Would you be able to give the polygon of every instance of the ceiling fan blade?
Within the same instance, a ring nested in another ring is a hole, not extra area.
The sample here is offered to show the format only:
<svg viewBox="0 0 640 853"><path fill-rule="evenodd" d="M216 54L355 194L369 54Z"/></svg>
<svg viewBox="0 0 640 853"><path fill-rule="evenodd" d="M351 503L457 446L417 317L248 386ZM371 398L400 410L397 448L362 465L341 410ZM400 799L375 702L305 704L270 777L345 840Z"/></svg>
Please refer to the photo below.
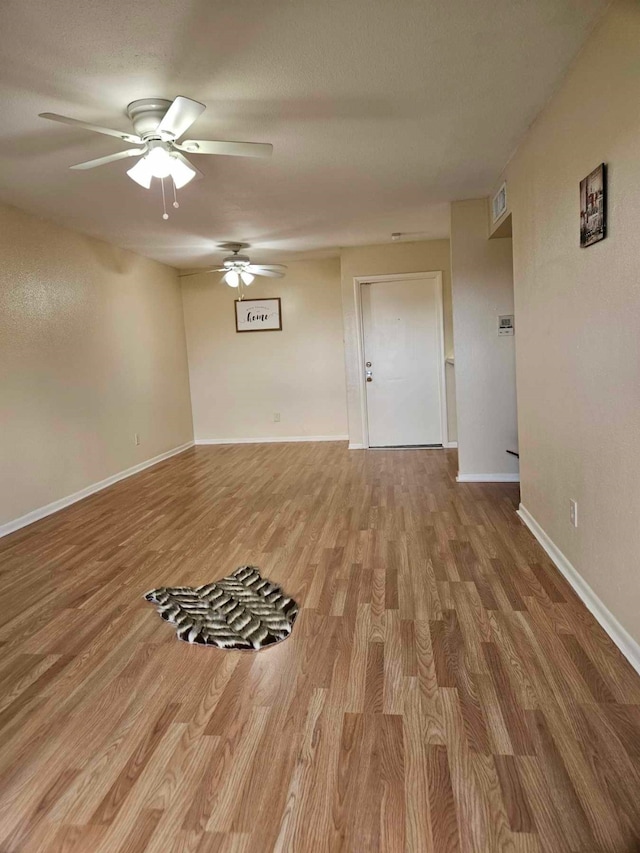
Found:
<svg viewBox="0 0 640 853"><path fill-rule="evenodd" d="M184 277L188 277L202 274L206 274L220 272L226 272L225 268L219 268L217 269L212 269L200 270L193 272L189 273L185 273L179 274L180 278Z"/></svg>
<svg viewBox="0 0 640 853"><path fill-rule="evenodd" d="M202 178L204 177L203 173L199 171L197 167L190 161L180 153L174 150L173 155L191 169L196 172L196 178Z"/></svg>
<svg viewBox="0 0 640 853"><path fill-rule="evenodd" d="M131 157L142 155L145 151L144 147L139 149L129 149L99 158L73 165L69 167L74 170L85 170L90 169L119 160Z"/></svg>
<svg viewBox="0 0 640 853"><path fill-rule="evenodd" d="M276 278L282 278L285 274L284 269L277 269L273 267L250 264L246 267L247 271L255 275Z"/></svg>
<svg viewBox="0 0 640 853"><path fill-rule="evenodd" d="M179 138L197 119L206 108L205 105L193 100L182 96L177 96L174 100L166 113L162 119L157 129L158 132L170 134L175 139Z"/></svg>
<svg viewBox="0 0 640 853"><path fill-rule="evenodd" d="M254 267L268 270L279 271L287 271L287 266L283 264L253 264Z"/></svg>
<svg viewBox="0 0 640 853"><path fill-rule="evenodd" d="M234 156L257 157L263 158L270 157L273 151L273 145L266 143L238 142L230 141L198 140L186 140L177 146L180 150L190 153Z"/></svg>
<svg viewBox="0 0 640 853"><path fill-rule="evenodd" d="M130 143L142 144L143 140L137 135L124 132L96 125L53 113L41 113L39 117L65 124L81 127L81 128L117 138Z"/></svg>

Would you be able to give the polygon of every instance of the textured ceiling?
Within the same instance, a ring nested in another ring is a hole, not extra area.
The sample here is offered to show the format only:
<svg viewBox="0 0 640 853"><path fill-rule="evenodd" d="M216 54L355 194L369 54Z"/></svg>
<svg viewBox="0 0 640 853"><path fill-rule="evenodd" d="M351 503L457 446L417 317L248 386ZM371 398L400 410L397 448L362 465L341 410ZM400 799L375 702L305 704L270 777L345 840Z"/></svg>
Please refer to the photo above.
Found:
<svg viewBox="0 0 640 853"><path fill-rule="evenodd" d="M426 238L448 236L448 201L486 194L525 131L551 93L605 4L604 0L236 0L225 3L212 0L3 0L0 6L0 198L6 202L176 266L202 266L220 256L219 241L249 241L254 247L254 259L273 260L302 251L388 241L392 231L415 232ZM180 93L205 103L208 108L189 133L191 137L272 142L275 153L270 161L223 157L193 157L206 177L180 192L181 208L163 222L159 190L145 191L124 175L127 164L120 161L90 172L70 172L67 166L127 147L116 140L38 119L39 111L57 112L99 124L131 130L124 109L131 100L151 96L173 98Z"/></svg>

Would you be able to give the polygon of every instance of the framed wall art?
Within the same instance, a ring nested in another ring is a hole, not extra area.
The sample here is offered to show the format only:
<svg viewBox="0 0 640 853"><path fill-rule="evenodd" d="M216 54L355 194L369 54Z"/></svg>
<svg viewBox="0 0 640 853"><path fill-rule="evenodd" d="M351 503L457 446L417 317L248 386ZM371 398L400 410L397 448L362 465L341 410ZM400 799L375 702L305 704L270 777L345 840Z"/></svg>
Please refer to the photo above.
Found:
<svg viewBox="0 0 640 853"><path fill-rule="evenodd" d="M282 331L281 298L266 298L264 299L251 299L235 300L235 310L236 332Z"/></svg>
<svg viewBox="0 0 640 853"><path fill-rule="evenodd" d="M602 163L580 182L580 246L584 248L602 240L607 236L607 200L606 165Z"/></svg>

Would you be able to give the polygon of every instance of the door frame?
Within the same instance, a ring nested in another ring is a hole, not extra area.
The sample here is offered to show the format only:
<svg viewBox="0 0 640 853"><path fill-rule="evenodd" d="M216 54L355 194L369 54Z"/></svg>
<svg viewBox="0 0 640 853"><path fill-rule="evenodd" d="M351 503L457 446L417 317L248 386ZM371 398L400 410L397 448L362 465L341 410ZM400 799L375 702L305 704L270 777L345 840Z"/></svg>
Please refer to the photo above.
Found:
<svg viewBox="0 0 640 853"><path fill-rule="evenodd" d="M369 432L364 363L364 328L362 312L361 285L370 283L425 279L430 279L436 281L437 337L439 391L441 422L442 447L446 449L449 445L445 365L443 295L443 280L442 271L430 271L426 272L398 273L388 275L360 276L354 277L353 282L356 310L355 314L358 358L359 393L363 436L363 448L369 449Z"/></svg>

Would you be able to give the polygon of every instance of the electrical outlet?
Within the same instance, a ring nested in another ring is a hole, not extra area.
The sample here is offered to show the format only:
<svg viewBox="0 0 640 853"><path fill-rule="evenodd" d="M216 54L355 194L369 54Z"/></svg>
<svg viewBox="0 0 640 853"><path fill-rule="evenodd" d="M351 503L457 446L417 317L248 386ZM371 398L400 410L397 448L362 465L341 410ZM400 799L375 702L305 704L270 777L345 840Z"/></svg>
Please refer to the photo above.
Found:
<svg viewBox="0 0 640 853"><path fill-rule="evenodd" d="M573 526L577 528L578 524L578 511L577 502L571 498L570 503L570 521Z"/></svg>
<svg viewBox="0 0 640 853"><path fill-rule="evenodd" d="M281 416L279 412L275 412L273 416L273 422L277 422L276 423L281 421Z"/></svg>
<svg viewBox="0 0 640 853"><path fill-rule="evenodd" d="M134 433L134 441L136 446L139 446L140 444L140 436L138 433Z"/></svg>

